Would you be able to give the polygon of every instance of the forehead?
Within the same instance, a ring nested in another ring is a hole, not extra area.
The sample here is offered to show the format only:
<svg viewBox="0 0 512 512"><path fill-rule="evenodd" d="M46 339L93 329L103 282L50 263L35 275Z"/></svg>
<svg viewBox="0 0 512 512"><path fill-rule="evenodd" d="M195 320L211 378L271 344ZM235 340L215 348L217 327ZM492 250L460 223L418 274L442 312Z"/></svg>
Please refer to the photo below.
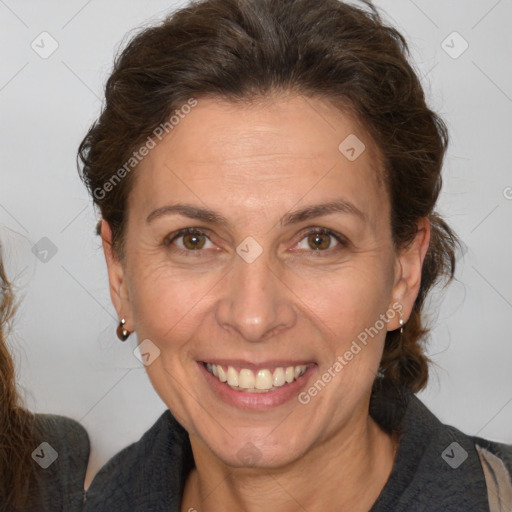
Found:
<svg viewBox="0 0 512 512"><path fill-rule="evenodd" d="M261 209L288 208L299 201L304 204L337 198L341 195L349 198L371 217L382 215L387 206L387 198L379 175L382 171L377 149L364 130L354 117L337 109L325 100L296 96L268 98L249 104L234 103L216 98L199 99L197 104L145 158L135 172L136 176L132 198L144 210L161 206L184 196L191 201L224 208L243 208L246 213L261 213Z"/></svg>

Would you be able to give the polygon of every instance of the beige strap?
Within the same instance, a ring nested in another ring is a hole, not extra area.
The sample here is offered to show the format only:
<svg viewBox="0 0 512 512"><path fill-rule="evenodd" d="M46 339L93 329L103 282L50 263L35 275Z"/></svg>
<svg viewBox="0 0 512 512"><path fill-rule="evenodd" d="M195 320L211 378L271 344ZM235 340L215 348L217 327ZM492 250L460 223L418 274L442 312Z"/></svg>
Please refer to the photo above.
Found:
<svg viewBox="0 0 512 512"><path fill-rule="evenodd" d="M502 460L494 454L478 445L475 446L477 450L483 470L487 487L490 512L512 512L512 478L510 473L505 466Z"/></svg>

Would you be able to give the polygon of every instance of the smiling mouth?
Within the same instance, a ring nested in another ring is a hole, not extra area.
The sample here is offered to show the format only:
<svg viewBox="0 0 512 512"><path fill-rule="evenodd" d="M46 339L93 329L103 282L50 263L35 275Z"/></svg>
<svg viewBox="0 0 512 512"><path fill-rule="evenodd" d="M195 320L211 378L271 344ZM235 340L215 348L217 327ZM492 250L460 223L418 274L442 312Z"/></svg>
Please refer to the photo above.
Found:
<svg viewBox="0 0 512 512"><path fill-rule="evenodd" d="M254 371L246 368L236 369L232 366L225 366L209 363L203 363L207 371L218 380L236 391L256 393L265 393L275 391L299 379L305 374L308 367L307 365L302 365L282 367L277 367L272 370L263 368Z"/></svg>

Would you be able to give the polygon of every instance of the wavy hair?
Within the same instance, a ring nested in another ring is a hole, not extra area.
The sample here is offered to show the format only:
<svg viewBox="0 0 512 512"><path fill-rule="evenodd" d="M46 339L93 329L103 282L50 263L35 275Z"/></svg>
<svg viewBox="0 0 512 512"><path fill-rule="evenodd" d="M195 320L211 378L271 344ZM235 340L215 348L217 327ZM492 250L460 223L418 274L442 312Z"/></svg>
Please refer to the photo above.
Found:
<svg viewBox="0 0 512 512"><path fill-rule="evenodd" d="M7 336L16 307L11 284L8 280L3 263L0 244L0 510L5 512L24 511L29 499L28 490L35 491L37 485L31 453L36 445L36 440L34 417L31 413L21 407L15 381L15 369L7 344Z"/></svg>

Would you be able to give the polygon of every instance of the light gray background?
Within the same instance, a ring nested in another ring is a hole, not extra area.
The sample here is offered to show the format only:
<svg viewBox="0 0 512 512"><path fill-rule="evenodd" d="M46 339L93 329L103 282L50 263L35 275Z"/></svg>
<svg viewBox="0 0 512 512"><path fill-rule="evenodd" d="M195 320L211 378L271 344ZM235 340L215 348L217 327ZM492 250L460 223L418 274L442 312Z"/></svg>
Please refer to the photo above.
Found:
<svg viewBox="0 0 512 512"><path fill-rule="evenodd" d="M129 0L46 2L0 0L0 87L1 131L0 232L11 276L18 275L19 295L23 299L11 341L22 392L29 409L66 415L82 422L89 432L92 445L91 473L122 447L139 438L165 408L148 381L143 367L133 355L135 338L122 345L115 336L116 317L109 298L105 266L98 238L94 234L96 214L75 169L76 148L102 106L102 90L116 50L128 31L155 22L178 2ZM437 315L431 316L435 327L428 349L435 364L428 389L419 395L442 420L472 434L512 443L512 242L511 231L512 209L512 57L512 0L477 0L388 0L376 2L407 38L432 107L444 117L451 132L451 144L445 166L445 184L439 208L469 247L457 270L457 281L451 285ZM32 252L32 246L45 236L57 247L57 254L42 263ZM47 30L60 46L45 60L31 48L32 41L48 51L51 41L38 35ZM470 45L457 59L465 41Z"/></svg>

